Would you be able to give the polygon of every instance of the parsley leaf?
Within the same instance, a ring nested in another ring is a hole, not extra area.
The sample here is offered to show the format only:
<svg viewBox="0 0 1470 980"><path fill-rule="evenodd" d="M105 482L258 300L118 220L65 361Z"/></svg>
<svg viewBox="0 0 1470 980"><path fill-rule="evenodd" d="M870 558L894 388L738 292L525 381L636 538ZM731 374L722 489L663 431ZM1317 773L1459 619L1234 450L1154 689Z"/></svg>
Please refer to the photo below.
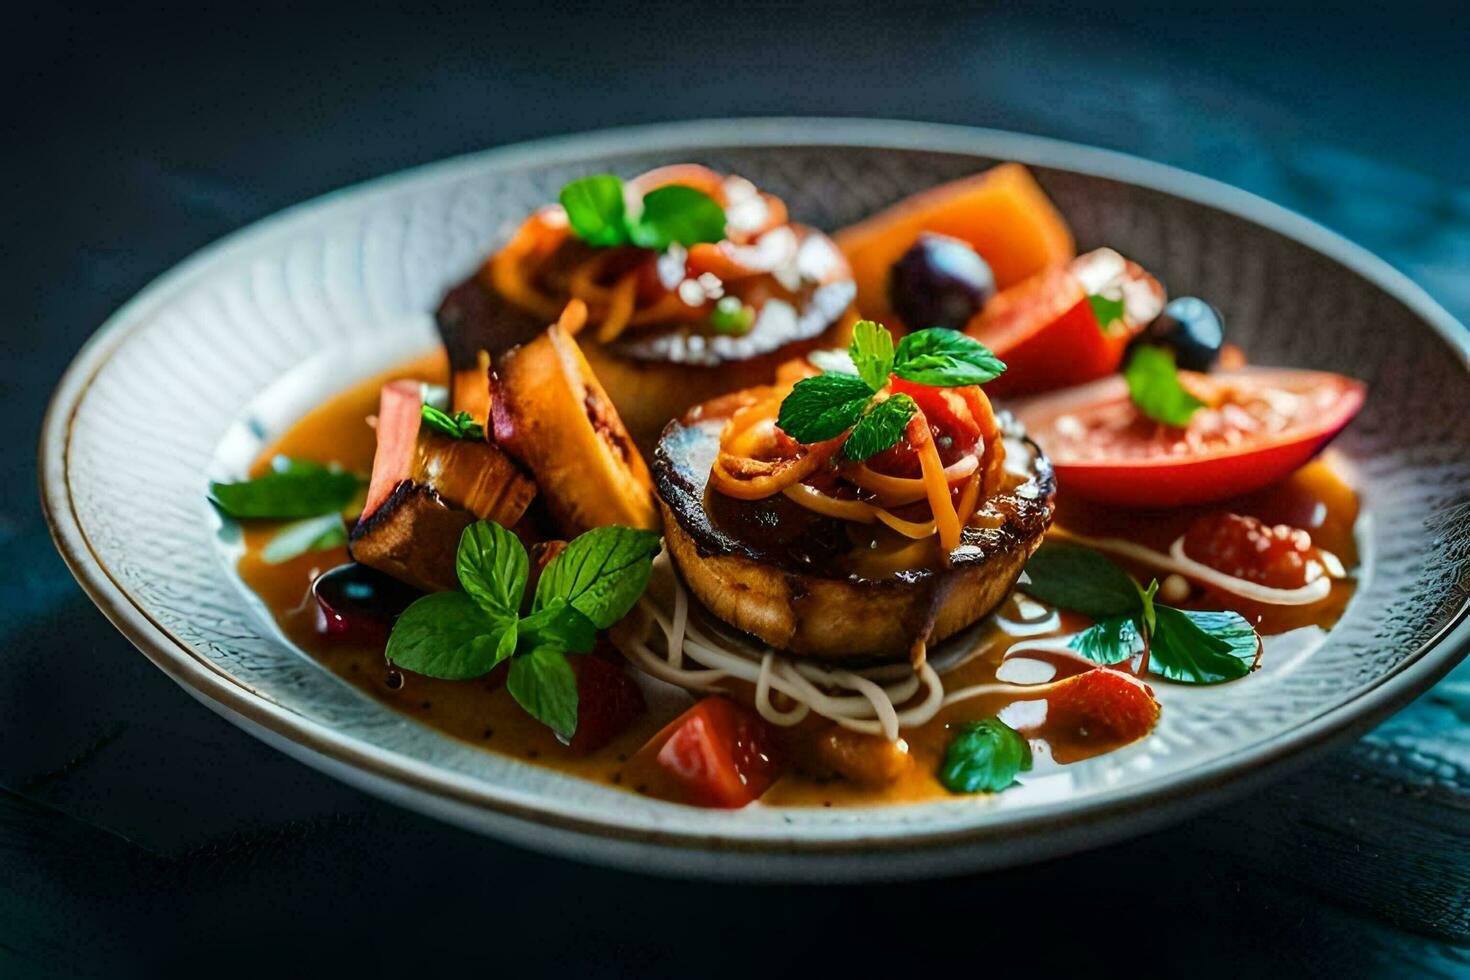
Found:
<svg viewBox="0 0 1470 980"><path fill-rule="evenodd" d="M467 412L461 411L452 416L424 402L421 411L423 424L453 439L481 441L485 439L485 429Z"/></svg>
<svg viewBox="0 0 1470 980"><path fill-rule="evenodd" d="M338 467L329 467L308 461L277 457L272 463L272 471L255 479L233 483L211 482L209 498L223 514L239 519L286 519L314 517L341 510L349 504L362 484L361 478Z"/></svg>
<svg viewBox="0 0 1470 980"><path fill-rule="evenodd" d="M1128 362L1124 375L1133 403L1145 416L1167 425L1178 427L1187 426L1194 413L1206 404L1185 389L1179 382L1173 353L1165 348L1149 345L1144 345L1137 348Z"/></svg>
<svg viewBox="0 0 1470 980"><path fill-rule="evenodd" d="M652 562L660 547L658 533L619 526L595 528L575 538L547 565L538 582L532 610L548 609L556 600L561 600L588 619L598 629L605 629L623 618L645 590L651 572Z"/></svg>
<svg viewBox="0 0 1470 980"><path fill-rule="evenodd" d="M560 190L559 199L566 212L570 227L579 238L594 246L610 246L626 244L630 240L626 226L626 209L623 180L613 175L604 174L586 177L567 184Z"/></svg>
<svg viewBox="0 0 1470 980"><path fill-rule="evenodd" d="M999 792L1013 784L1018 773L1031 770L1032 756L1029 742L1013 729L997 719L990 718L957 725L957 733L949 743L939 773L939 779L950 791L958 793Z"/></svg>
<svg viewBox="0 0 1470 980"><path fill-rule="evenodd" d="M1156 605L1156 627L1150 638L1150 665L1153 670L1171 680L1194 684L1214 684L1245 676L1253 667L1260 649L1260 638L1250 623L1237 613L1189 611Z"/></svg>
<svg viewBox="0 0 1470 980"><path fill-rule="evenodd" d="M317 517L307 518L288 524L275 534L262 550L261 559L268 564L281 564L308 552L340 546L347 542L347 531L340 512L335 511Z"/></svg>
<svg viewBox="0 0 1470 980"><path fill-rule="evenodd" d="M929 328L911 333L902 338L898 345L893 372L906 381L940 387L955 387L989 382L1004 372L1006 366L987 347L962 332L942 328Z"/></svg>
<svg viewBox="0 0 1470 980"><path fill-rule="evenodd" d="M1132 615L1106 616L1072 638L1068 646L1090 661L1106 665L1122 662L1142 650L1142 638Z"/></svg>
<svg viewBox="0 0 1470 980"><path fill-rule="evenodd" d="M1047 540L1032 556L1024 569L1031 582L1020 587L1023 592L1052 605L1076 611L1096 620L1122 615L1132 616L1141 609L1140 592L1130 576L1099 551L1076 544Z"/></svg>
<svg viewBox="0 0 1470 980"><path fill-rule="evenodd" d="M492 617L516 617L520 611L529 574L529 560L523 544L512 532L492 521L482 520L468 526L462 534L456 555L456 572L461 585L476 604Z"/></svg>
<svg viewBox="0 0 1470 980"><path fill-rule="evenodd" d="M1115 299L1099 294L1090 294L1087 298L1099 328L1102 332L1107 333L1113 323L1124 319L1126 310L1126 304L1121 296Z"/></svg>
<svg viewBox="0 0 1470 980"><path fill-rule="evenodd" d="M896 444L902 436L909 421L918 410L918 406L908 394L898 393L874 405L854 426L843 446L844 454L853 461L861 461Z"/></svg>
<svg viewBox="0 0 1470 980"><path fill-rule="evenodd" d="M578 717L578 694L575 674L566 656L558 650L548 647L535 647L530 652L512 659L506 685L512 697L531 715L552 729L559 738L567 742L576 731Z"/></svg>
<svg viewBox="0 0 1470 980"><path fill-rule="evenodd" d="M661 250L676 242L685 246L717 242L725 237L726 216L723 208L710 196L691 187L674 184L656 188L645 194L642 200L642 211L636 219L628 223L627 231L629 239L639 247Z"/></svg>
<svg viewBox="0 0 1470 980"><path fill-rule="evenodd" d="M826 374L799 380L780 405L777 426L800 443L811 444L834 438L858 423L874 392L865 381L857 376L845 374Z"/></svg>
<svg viewBox="0 0 1470 980"><path fill-rule="evenodd" d="M862 320L855 324L850 345L850 358L858 374L872 391L876 392L886 384L894 363L895 349L892 336L886 329L870 320Z"/></svg>
<svg viewBox="0 0 1470 980"><path fill-rule="evenodd" d="M518 626L514 616L492 618L466 594L459 592L442 592L423 596L410 605L397 620L388 640L386 655L388 662L427 676L455 680L468 679L483 676L514 652Z"/></svg>

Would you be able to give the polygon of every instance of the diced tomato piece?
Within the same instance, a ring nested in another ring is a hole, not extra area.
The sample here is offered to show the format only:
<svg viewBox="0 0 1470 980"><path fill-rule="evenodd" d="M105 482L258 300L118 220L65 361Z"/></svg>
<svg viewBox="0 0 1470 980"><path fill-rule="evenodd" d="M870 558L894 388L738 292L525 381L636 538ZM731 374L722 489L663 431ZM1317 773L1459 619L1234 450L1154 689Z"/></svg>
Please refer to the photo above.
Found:
<svg viewBox="0 0 1470 980"><path fill-rule="evenodd" d="M1062 681L1047 697L1048 707L1044 729L1049 733L1060 733L1070 740L1098 741L1120 745L1140 739L1149 732L1157 720L1160 710L1147 685L1121 670L1099 667Z"/></svg>
<svg viewBox="0 0 1470 980"><path fill-rule="evenodd" d="M929 424L930 433L938 448L941 460L947 466L973 452L981 436L981 429L961 389L949 389L913 383L892 375L890 383L892 392L908 394L918 404ZM868 465L876 471L891 476L917 478L921 470L916 451L916 444L907 431L897 444L869 458Z"/></svg>
<svg viewBox="0 0 1470 980"><path fill-rule="evenodd" d="M578 711L577 728L568 746L575 752L587 754L608 744L645 712L646 705L642 690L637 683L618 662L595 653L570 658L576 672L578 695Z"/></svg>
<svg viewBox="0 0 1470 980"><path fill-rule="evenodd" d="M1017 396L1089 382L1117 371L1129 341L1161 312L1164 296L1162 287L1145 270L1109 249L1099 249L1075 259L1066 266L1049 269L996 295L967 327L966 332L991 349L1006 365L1006 372L984 387L991 396ZM1089 301L1089 292L1117 296L1124 304L1122 316L1101 325Z"/></svg>
<svg viewBox="0 0 1470 980"><path fill-rule="evenodd" d="M713 695L700 701L656 735L629 761L628 772L632 783L643 791L660 798L696 806L719 808L740 808L759 798L781 773L782 761L774 736L764 721L756 714L726 698Z"/></svg>

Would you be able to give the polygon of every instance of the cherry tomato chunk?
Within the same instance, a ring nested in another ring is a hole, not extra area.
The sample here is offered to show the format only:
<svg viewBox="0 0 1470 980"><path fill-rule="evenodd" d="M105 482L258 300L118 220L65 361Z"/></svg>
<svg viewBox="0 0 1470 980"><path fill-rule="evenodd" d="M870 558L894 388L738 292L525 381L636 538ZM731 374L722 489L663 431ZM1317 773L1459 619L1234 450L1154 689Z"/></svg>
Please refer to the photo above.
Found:
<svg viewBox="0 0 1470 980"><path fill-rule="evenodd" d="M1297 589L1307 586L1321 567L1314 568L1316 553L1309 532L1283 524L1268 525L1254 517L1225 512L1203 515L1193 523L1185 534L1183 548L1188 557L1226 574L1272 588Z"/></svg>
<svg viewBox="0 0 1470 980"><path fill-rule="evenodd" d="M740 808L760 797L779 775L783 766L774 736L764 721L753 712L722 696L709 696L697 703L650 740L629 762L628 772L634 785L652 796L690 805L714 808Z"/></svg>
<svg viewBox="0 0 1470 980"><path fill-rule="evenodd" d="M577 727L569 744L571 750L579 754L590 753L608 744L645 712L646 706L644 695L638 684L618 662L621 658L614 650L612 658L599 652L608 641L599 638L599 651L588 655L570 657L576 676L578 695Z"/></svg>

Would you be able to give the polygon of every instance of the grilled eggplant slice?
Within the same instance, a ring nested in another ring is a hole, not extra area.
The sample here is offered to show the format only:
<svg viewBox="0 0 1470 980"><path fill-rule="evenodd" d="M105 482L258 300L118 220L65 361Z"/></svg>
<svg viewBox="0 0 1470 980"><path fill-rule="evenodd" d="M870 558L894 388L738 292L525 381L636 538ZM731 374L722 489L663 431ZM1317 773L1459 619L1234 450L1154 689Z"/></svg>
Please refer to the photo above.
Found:
<svg viewBox="0 0 1470 980"><path fill-rule="evenodd" d="M732 499L706 486L725 420L719 401L697 408L667 426L658 446L653 467L668 547L687 585L715 616L781 650L831 661L893 660L913 656L917 641L933 644L979 620L1005 599L1051 522L1055 484L1049 461L1029 439L1007 439L1007 466L1013 469L1011 487L985 504L944 567L934 538L911 542L874 525L856 524L814 513L782 495L754 501Z"/></svg>
<svg viewBox="0 0 1470 980"><path fill-rule="evenodd" d="M554 324L533 340L505 353L496 363L492 379L492 412L496 442L521 459L534 475L548 511L563 535L570 537L595 527L613 524L652 529L658 526L649 472L614 407L577 344L560 326Z"/></svg>
<svg viewBox="0 0 1470 980"><path fill-rule="evenodd" d="M422 388L417 382L396 381L383 386L378 417L378 445L364 511L350 537L349 548L354 559L428 592L457 589L455 557L462 530L477 519L488 518L508 527L517 524L536 494L536 486L500 448L485 441L456 439L422 426Z"/></svg>

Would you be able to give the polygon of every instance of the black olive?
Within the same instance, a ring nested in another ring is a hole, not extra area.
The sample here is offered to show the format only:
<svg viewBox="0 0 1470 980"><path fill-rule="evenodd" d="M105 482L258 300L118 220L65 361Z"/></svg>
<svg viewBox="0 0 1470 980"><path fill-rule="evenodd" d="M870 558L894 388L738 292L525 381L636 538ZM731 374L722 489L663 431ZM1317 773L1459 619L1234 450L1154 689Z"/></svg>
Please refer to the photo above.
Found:
<svg viewBox="0 0 1470 980"><path fill-rule="evenodd" d="M351 641L366 643L385 642L395 620L408 605L421 595L418 591L392 577L361 564L349 563L329 570L313 582L311 591L321 614L318 621L321 633Z"/></svg>
<svg viewBox="0 0 1470 980"><path fill-rule="evenodd" d="M986 261L966 242L944 235L924 233L892 267L888 283L890 304L911 330L935 327L961 329L996 292L994 276Z"/></svg>
<svg viewBox="0 0 1470 980"><path fill-rule="evenodd" d="M1224 340L1224 323L1220 311L1200 298L1182 297L1168 303L1162 312L1141 335L1140 340L1163 344L1174 351L1178 368L1206 373L1218 360Z"/></svg>

